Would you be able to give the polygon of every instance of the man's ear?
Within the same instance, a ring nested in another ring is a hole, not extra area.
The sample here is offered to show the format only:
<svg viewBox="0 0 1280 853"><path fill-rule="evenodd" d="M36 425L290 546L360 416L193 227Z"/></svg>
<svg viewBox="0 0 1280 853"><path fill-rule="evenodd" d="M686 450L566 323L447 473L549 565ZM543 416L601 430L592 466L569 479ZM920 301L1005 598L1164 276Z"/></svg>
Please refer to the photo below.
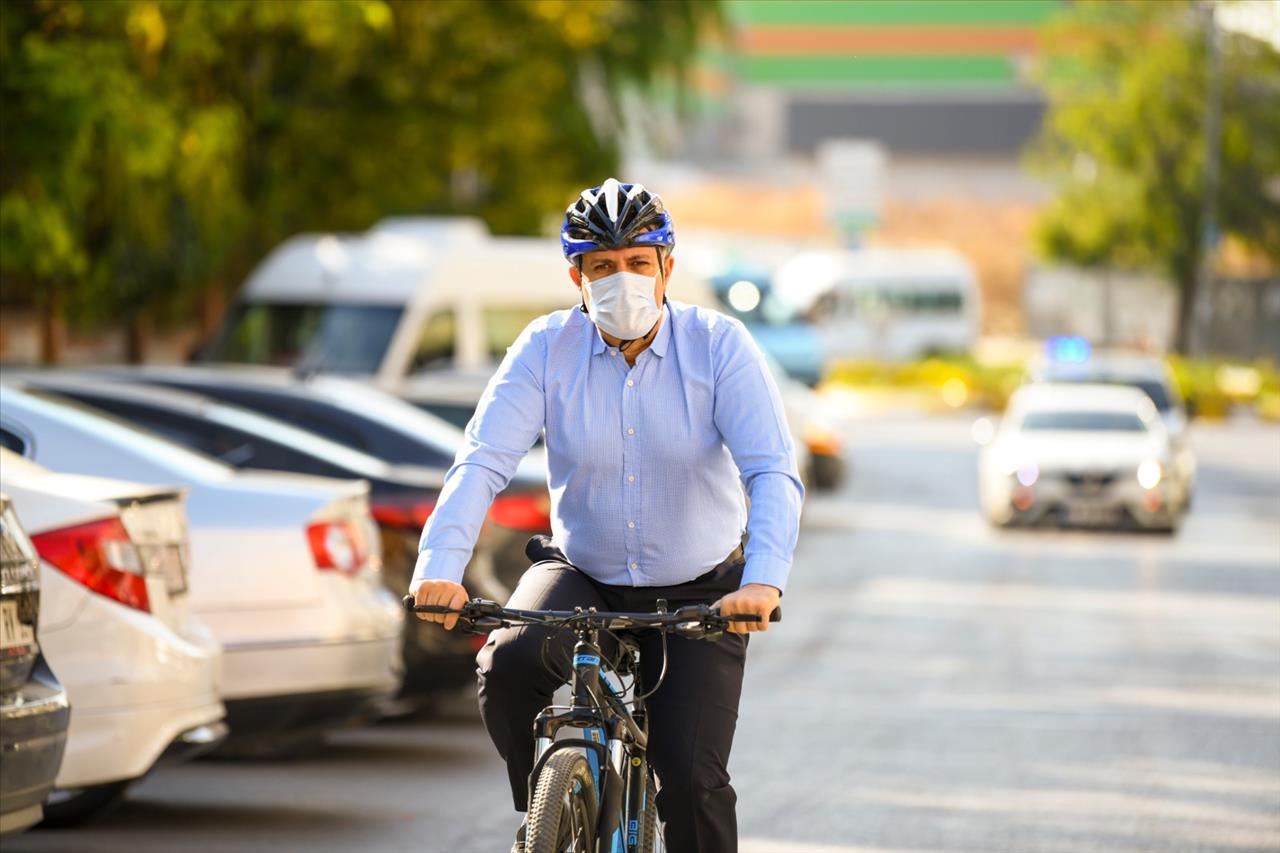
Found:
<svg viewBox="0 0 1280 853"><path fill-rule="evenodd" d="M581 279L582 275L580 270L575 264L568 267L569 276L577 288L580 290L582 286Z"/></svg>

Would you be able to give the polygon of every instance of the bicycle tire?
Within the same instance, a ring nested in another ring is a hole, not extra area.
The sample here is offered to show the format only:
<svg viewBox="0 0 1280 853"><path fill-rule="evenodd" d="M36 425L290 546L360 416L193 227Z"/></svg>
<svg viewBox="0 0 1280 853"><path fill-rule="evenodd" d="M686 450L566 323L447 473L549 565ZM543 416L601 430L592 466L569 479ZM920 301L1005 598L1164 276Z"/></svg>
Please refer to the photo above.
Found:
<svg viewBox="0 0 1280 853"><path fill-rule="evenodd" d="M525 848L528 853L595 853L597 814L595 785L585 756L573 750L562 749L549 757L540 772L528 814Z"/></svg>
<svg viewBox="0 0 1280 853"><path fill-rule="evenodd" d="M646 786L645 807L642 809L636 847L633 849L638 853L653 853L660 849L659 845L660 839L657 822L656 787L654 776L651 768L646 767Z"/></svg>

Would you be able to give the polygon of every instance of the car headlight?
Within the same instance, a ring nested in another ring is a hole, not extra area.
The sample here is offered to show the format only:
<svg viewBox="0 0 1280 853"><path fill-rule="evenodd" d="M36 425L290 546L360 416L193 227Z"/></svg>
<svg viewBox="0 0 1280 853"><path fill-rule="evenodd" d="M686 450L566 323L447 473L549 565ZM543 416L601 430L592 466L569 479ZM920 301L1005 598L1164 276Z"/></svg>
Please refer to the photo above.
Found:
<svg viewBox="0 0 1280 853"><path fill-rule="evenodd" d="M1142 462L1138 467L1136 475L1139 485L1146 489L1151 489L1156 487L1161 481L1163 474L1162 466L1157 460L1149 459Z"/></svg>
<svg viewBox="0 0 1280 853"><path fill-rule="evenodd" d="M1019 467L1016 472L1017 481L1024 487L1030 487L1038 480L1039 472L1038 468L1034 462L1027 462Z"/></svg>

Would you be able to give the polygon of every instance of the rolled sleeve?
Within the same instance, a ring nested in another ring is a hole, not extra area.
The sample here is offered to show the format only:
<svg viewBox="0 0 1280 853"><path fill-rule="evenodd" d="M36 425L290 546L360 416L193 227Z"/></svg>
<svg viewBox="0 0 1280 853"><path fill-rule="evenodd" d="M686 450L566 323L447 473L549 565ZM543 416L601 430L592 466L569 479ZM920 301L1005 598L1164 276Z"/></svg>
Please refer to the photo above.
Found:
<svg viewBox="0 0 1280 853"><path fill-rule="evenodd" d="M798 472L795 450L779 392L761 352L740 323L730 320L725 323L713 351L716 360L715 423L738 468L749 502L747 521L748 542L745 550L746 564L742 583L765 583L784 591L797 541L804 490Z"/></svg>

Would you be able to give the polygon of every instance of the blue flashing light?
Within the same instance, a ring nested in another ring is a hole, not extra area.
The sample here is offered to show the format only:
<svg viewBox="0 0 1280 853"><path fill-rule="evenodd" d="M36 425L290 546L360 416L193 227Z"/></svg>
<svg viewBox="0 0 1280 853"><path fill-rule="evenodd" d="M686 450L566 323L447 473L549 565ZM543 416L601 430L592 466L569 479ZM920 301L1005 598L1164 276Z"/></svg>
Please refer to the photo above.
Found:
<svg viewBox="0 0 1280 853"><path fill-rule="evenodd" d="M1046 350L1049 358L1058 363L1081 364L1087 362L1091 355L1091 347L1087 340L1078 336L1053 336L1046 340Z"/></svg>

